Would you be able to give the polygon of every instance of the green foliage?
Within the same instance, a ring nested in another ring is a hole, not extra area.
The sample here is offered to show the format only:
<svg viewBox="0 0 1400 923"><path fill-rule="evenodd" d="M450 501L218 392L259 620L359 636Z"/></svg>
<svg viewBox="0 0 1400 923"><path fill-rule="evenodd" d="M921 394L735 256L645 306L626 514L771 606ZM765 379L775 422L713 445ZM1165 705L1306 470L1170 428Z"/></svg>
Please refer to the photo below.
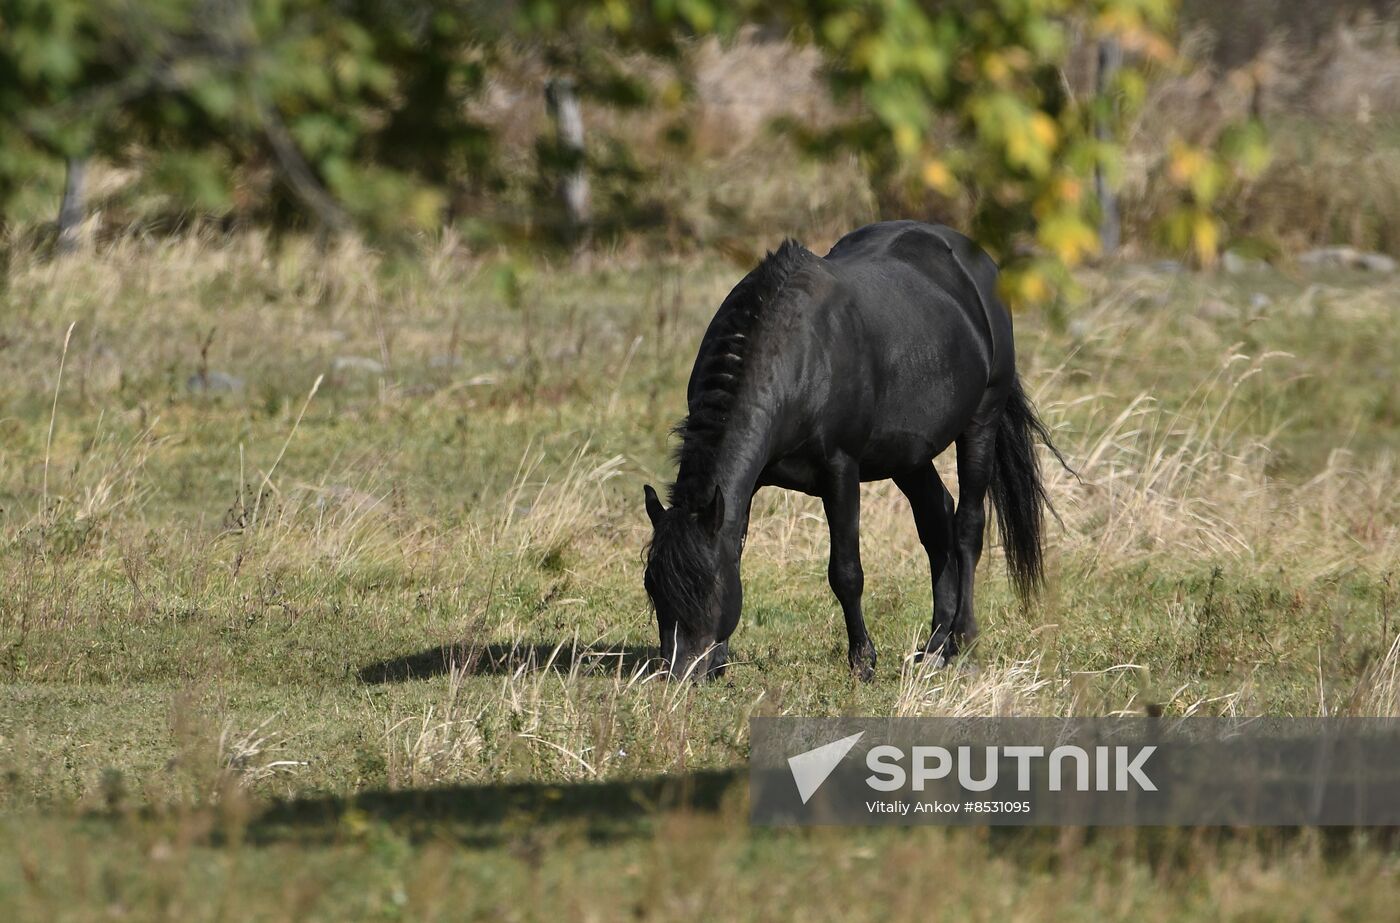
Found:
<svg viewBox="0 0 1400 923"><path fill-rule="evenodd" d="M100 29L102 0L0 0L0 228L4 227L4 202L14 195L25 176L39 168L45 158L66 157L80 152L91 144L92 121L79 111L62 118L57 109L93 85L112 80L114 74L103 52L105 41Z"/></svg>
<svg viewBox="0 0 1400 923"><path fill-rule="evenodd" d="M279 222L309 218L332 227L355 224L377 231L435 227L453 217L452 200L492 186L499 165L490 130L468 115L505 49L538 48L548 71L570 76L593 104L675 110L686 92L685 43L752 23L776 28L818 48L827 59L830 87L848 117L830 130L790 125L812 151L856 151L890 213L969 216L970 231L1004 263L1008 298L1017 303L1046 301L1068 282L1068 269L1099 251L1094 174L1119 175L1122 141L1114 133L1144 98L1149 70L1173 67L1174 0L778 0L772 3L652 0L648 2L532 0L502 6L463 0L425 0L411 4L321 0L171 1L133 5L125 0L0 0L0 213L40 160L86 153L136 165L177 211L228 212L250 182L262 217ZM1268 147L1257 124L1228 131L1212 148L1178 142L1164 170L1180 199L1159 229L1162 242L1212 263L1223 233L1217 207L1232 181L1262 171ZM1064 76L1073 30L1091 38L1119 42L1130 64L1102 94L1071 91ZM638 55L672 64L671 77L643 80L621 63ZM541 173L561 169L546 140L535 155Z"/></svg>
<svg viewBox="0 0 1400 923"><path fill-rule="evenodd" d="M271 171L277 177L266 212L272 216L301 213L333 226L353 222L378 230L439 225L447 186L479 181L490 161L489 133L465 113L485 82L491 43L483 40L474 4L460 0L427 0L408 8L393 4L262 0L224 4L177 0L148 4L97 0L4 0L0 60L0 213L42 156L96 154L118 162L135 161L180 208L228 209L236 177Z"/></svg>
<svg viewBox="0 0 1400 923"><path fill-rule="evenodd" d="M852 119L809 143L821 147L859 150L879 186L900 201L924 201L932 213L956 210L972 213L972 233L1004 263L1006 295L1016 303L1043 301L1068 280L1065 270L1098 252L1097 203L1088 190L1096 169L1117 173L1119 145L1095 137L1096 118L1117 121L1141 98L1142 67L1170 60L1171 0L1011 0L925 4L896 0L869 3L840 0L800 0L785 5L790 18L810 23L810 38L833 62L832 84L840 95L860 101ZM1139 66L1126 69L1103 97L1075 95L1065 85L1063 70L1070 45L1069 29L1077 23L1095 37L1121 42Z"/></svg>
<svg viewBox="0 0 1400 923"><path fill-rule="evenodd" d="M1270 166L1271 154L1266 133L1259 122L1251 120L1230 127L1211 145L1191 144L1179 139L1174 141L1165 168L1168 180L1179 196L1179 203L1158 226L1159 240L1172 250L1191 254L1200 265L1211 266L1216 262L1227 229L1217 212L1228 191L1242 181L1256 179Z"/></svg>
<svg viewBox="0 0 1400 923"><path fill-rule="evenodd" d="M1069 284L1069 269L1099 252L1099 203L1090 191L1097 171L1115 180L1121 172L1121 126L1144 100L1149 73L1174 67L1175 0L954 0L932 4L903 0L782 0L769 4L666 0L631 5L605 0L583 4L538 0L527 4L523 22L555 48L575 51L555 55L585 73L601 47L675 58L679 36L729 32L746 21L776 26L820 49L828 62L831 91L838 100L853 103L851 117L820 133L800 124L786 126L815 153L856 151L890 212L906 212L911 201L922 215L969 214L972 234L1004 263L1005 295L1016 304L1045 302ZM1170 170L1179 200L1163 219L1160 240L1208 265L1214 261L1224 231L1216 211L1225 188L1237 178L1259 174L1267 160L1267 142L1253 123L1223 136L1216 150L1192 148ZM1065 66L1074 28L1093 39L1117 42L1128 54L1128 64L1101 93L1073 93L1066 87Z"/></svg>

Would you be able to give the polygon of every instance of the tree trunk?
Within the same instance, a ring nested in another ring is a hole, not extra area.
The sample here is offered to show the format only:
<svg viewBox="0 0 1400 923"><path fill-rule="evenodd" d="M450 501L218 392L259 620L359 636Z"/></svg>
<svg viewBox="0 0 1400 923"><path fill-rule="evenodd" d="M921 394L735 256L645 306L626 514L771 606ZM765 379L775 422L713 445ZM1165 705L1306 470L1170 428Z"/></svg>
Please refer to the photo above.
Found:
<svg viewBox="0 0 1400 923"><path fill-rule="evenodd" d="M84 193L87 159L82 157L72 157L67 160L66 179L62 202L58 218L57 253L66 254L76 251L81 244L82 226L86 216Z"/></svg>
<svg viewBox="0 0 1400 923"><path fill-rule="evenodd" d="M10 236L10 229L8 221L4 214L0 212L0 295L5 295L9 291L10 272L12 261L12 254Z"/></svg>
<svg viewBox="0 0 1400 923"><path fill-rule="evenodd" d="M589 184L585 170L583 119L573 80L566 78L549 80L546 86L546 99L549 113L554 125L555 136L563 172L559 181L559 194L571 231L576 235L583 235L591 221Z"/></svg>
<svg viewBox="0 0 1400 923"><path fill-rule="evenodd" d="M1111 187L1100 165L1095 172L1096 195L1100 206L1100 238L1103 255L1108 258L1115 254L1121 244L1121 227L1116 192ZM1114 81L1123 61L1122 48L1115 39L1104 39L1098 46L1097 91L1101 101L1107 98L1112 91ZM1117 105L1114 101L1109 113L1101 112L1096 123L1096 136L1102 142L1110 142L1114 139Z"/></svg>

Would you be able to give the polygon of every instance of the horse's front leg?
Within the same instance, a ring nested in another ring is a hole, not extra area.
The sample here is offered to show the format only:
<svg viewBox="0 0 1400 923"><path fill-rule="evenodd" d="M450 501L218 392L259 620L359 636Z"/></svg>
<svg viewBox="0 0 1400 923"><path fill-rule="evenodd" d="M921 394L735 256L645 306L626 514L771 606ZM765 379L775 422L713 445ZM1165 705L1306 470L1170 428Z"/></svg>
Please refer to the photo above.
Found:
<svg viewBox="0 0 1400 923"><path fill-rule="evenodd" d="M848 661L853 674L866 681L873 678L877 652L867 633L862 611L863 571L860 559L859 530L860 484L858 466L854 460L842 458L831 467L823 493L823 501L830 532L830 556L828 576L831 587L842 608L848 635Z"/></svg>

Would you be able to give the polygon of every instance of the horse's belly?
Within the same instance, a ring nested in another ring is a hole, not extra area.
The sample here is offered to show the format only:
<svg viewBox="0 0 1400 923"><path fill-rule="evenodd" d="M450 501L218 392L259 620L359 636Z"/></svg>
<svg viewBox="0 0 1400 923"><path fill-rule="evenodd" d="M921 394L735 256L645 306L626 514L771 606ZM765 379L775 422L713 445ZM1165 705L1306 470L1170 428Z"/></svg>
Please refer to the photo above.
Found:
<svg viewBox="0 0 1400 923"><path fill-rule="evenodd" d="M979 376L962 374L945 377L919 389L893 389L882 396L875 423L860 453L862 479L869 480L887 478L925 463L945 451L970 424L985 392L985 385Z"/></svg>
<svg viewBox="0 0 1400 923"><path fill-rule="evenodd" d="M943 434L912 433L882 435L871 441L860 459L860 476L863 481L887 479L925 464L946 450L956 437L957 433Z"/></svg>
<svg viewBox="0 0 1400 923"><path fill-rule="evenodd" d="M757 486L773 486L793 490L820 497L824 468L817 460L801 456L788 456L773 461L763 469Z"/></svg>

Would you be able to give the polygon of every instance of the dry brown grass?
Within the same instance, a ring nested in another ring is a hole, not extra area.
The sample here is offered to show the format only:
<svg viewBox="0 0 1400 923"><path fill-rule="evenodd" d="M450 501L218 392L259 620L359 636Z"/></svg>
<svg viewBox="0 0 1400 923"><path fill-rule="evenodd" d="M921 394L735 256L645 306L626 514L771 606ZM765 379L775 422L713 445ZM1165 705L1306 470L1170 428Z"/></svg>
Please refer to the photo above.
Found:
<svg viewBox="0 0 1400 923"><path fill-rule="evenodd" d="M656 631L640 585L640 550L648 536L639 485L668 477L666 429L679 413L694 339L735 276L730 266L600 258L587 270L526 267L519 307L505 303L492 282L499 264L445 238L411 266L354 243L324 253L294 240L275 258L261 241L209 238L165 245L125 240L59 265L21 260L12 290L18 322L0 353L0 507L0 783L0 821L18 863L0 863L0 883L31 917L72 905L155 917L206 908L217 893L229 915L343 918L476 908L507 917L528 892L565 920L616 905L643 919L681 912L831 911L866 874L884 917L925 907L928 854L970 856L949 886L973 918L1017 911L1054 920L1110 915L1125 892L1170 920L1189 902L1157 875L1228 894L1242 921L1314 901L1326 876L1386 882L1388 854L1366 851L1351 865L1318 859L1305 843L1282 854L1248 843L1218 861L1162 859L1156 845L1098 847L1076 839L1018 846L996 838L770 838L747 833L741 798L704 813L657 810L640 778L743 766L750 715L1395 715L1400 707L1393 576L1400 561L1400 499L1392 447L1393 280L1200 277L1139 268L1082 279L1090 303L1066 319L1018 316L1019 365L1080 480L1046 466L1063 525L1049 528L1051 582L1040 601L1020 607L1003 576L994 535L977 586L983 637L965 664L935 672L904 658L928 631L928 569L904 500L890 485L867 485L862 516L867 615L882 655L875 684L846 676L841 618L826 586L827 530L817 501L773 490L758 496L745 560L746 610L725 681L704 685L661 683L647 658ZM245 379L242 392L204 395L185 385L200 363ZM580 809L591 797L635 784L643 808ZM268 797L294 798L285 830L260 828L256 813ZM333 375L337 355L378 358L383 372ZM1015 882L1015 899L988 909L986 881ZM62 384L55 375L65 332L76 319ZM117 809L114 829L75 811ZM367 667L409 665L384 682Z"/></svg>

